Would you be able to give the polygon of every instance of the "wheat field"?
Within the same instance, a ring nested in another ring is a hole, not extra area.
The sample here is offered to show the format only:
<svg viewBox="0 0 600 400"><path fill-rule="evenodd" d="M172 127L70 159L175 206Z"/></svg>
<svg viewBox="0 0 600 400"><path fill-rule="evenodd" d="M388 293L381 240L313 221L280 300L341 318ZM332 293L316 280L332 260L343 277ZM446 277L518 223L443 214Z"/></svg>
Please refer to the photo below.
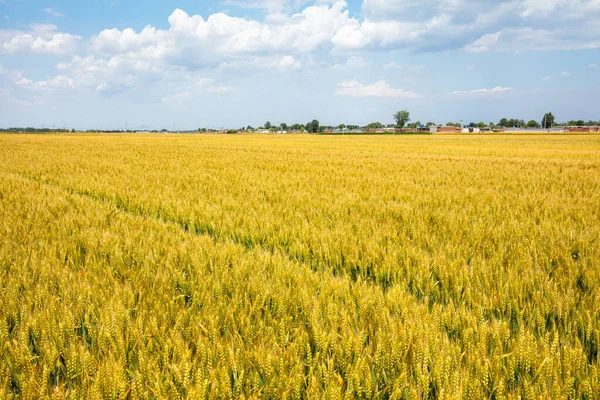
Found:
<svg viewBox="0 0 600 400"><path fill-rule="evenodd" d="M362 137L203 135L0 135L0 399L318 398L329 399L591 399L600 397L600 136L376 136Z"/></svg>

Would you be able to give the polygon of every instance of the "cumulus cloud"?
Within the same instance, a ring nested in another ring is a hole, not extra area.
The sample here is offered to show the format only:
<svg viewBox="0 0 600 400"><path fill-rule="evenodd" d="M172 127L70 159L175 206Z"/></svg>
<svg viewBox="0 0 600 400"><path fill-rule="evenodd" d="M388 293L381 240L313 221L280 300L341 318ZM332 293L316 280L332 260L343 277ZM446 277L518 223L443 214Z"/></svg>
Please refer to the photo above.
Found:
<svg viewBox="0 0 600 400"><path fill-rule="evenodd" d="M180 9L176 9L168 19L170 27L167 31L148 26L138 33L131 29L109 29L101 32L91 40L91 47L98 53L111 54L135 52L139 58L150 59L163 59L202 66L239 58L269 54L309 53L330 42L332 38L341 27L357 21L349 17L345 1L338 1L331 5L316 5L305 8L302 12L289 16L283 16L275 23L265 22L230 16L223 13L212 14L206 19L199 15L190 15Z"/></svg>
<svg viewBox="0 0 600 400"><path fill-rule="evenodd" d="M420 51L459 49L471 52L546 50L600 48L600 3L596 0L529 0L518 2L511 0L460 1L454 0L426 0L418 2L399 0L363 0L363 19L350 16L347 3L343 1L320 0L296 13L282 12L299 9L308 2L301 0L257 0L246 2L227 0L223 4L258 7L269 11L264 20L234 17L222 12L206 16L192 15L178 8L168 18L169 27L163 30L150 25L139 31L129 28L104 30L90 39L90 47L95 53L110 56L127 54L138 59L162 61L197 68L256 57L281 55L297 58L323 49L338 55L352 56L354 51L410 48ZM2 46L9 48L6 32L1 30ZM28 32L12 32L16 43L20 42L18 35ZM47 31L45 36L39 35L44 41L50 39Z"/></svg>
<svg viewBox="0 0 600 400"><path fill-rule="evenodd" d="M0 54L46 54L75 56L57 66L56 77L37 81L18 76L11 78L16 86L30 90L88 89L105 95L163 85L158 100L182 93L227 93L233 90L223 78L222 82L198 83L209 75L227 74L230 69L258 68L274 70L281 74L307 70L315 66L337 69L346 68L361 68L367 65L365 51L387 51L406 48L417 51L433 51L455 49L477 53L505 51L518 52L533 50L600 49L600 2L596 0L490 0L474 1L452 0L363 0L362 17L352 15L345 0L251 0L247 2L227 0L221 4L258 7L267 11L264 19L235 17L223 12L205 16L189 14L181 9L174 10L168 18L168 26L163 29L149 25L140 30L111 28L103 30L83 44L78 36L62 32L54 25L33 25L26 29L16 30L0 29ZM417 93L391 87L384 79L367 86L357 81L342 82L335 90L337 95L360 97L420 97ZM420 72L412 66L392 62L384 65L385 70L402 69L417 76ZM510 88L499 88L458 91L452 94L487 94L500 93ZM46 12L52 15L61 14L49 7Z"/></svg>
<svg viewBox="0 0 600 400"><path fill-rule="evenodd" d="M343 81L338 84L335 94L341 96L364 97L393 97L416 98L423 97L415 92L392 88L386 81L381 80L371 85L364 85L354 79L350 81Z"/></svg>
<svg viewBox="0 0 600 400"><path fill-rule="evenodd" d="M62 55L75 53L77 47L77 42L81 39L79 36L66 33L58 32L58 28L54 25L48 24L36 24L30 26L29 31L13 30L0 30L0 53L10 54L25 53L50 54Z"/></svg>
<svg viewBox="0 0 600 400"><path fill-rule="evenodd" d="M521 52L532 50L563 50L600 48L600 2L596 0L490 0L476 1L438 0L408 1L404 0L364 0L362 9L366 19L351 35L346 35L344 45L351 47L406 47L429 51L464 48L468 52L486 52L490 51Z"/></svg>
<svg viewBox="0 0 600 400"><path fill-rule="evenodd" d="M485 89L487 88L462 91L454 91L449 94L453 95L481 95L498 94L510 91L513 89L508 87L502 87L498 86L491 89Z"/></svg>

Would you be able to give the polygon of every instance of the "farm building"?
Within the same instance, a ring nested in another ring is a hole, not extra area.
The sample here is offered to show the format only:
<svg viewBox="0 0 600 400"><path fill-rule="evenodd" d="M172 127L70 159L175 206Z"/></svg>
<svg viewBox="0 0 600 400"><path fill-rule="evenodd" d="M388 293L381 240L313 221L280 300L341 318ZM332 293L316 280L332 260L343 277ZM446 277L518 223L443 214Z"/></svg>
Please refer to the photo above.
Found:
<svg viewBox="0 0 600 400"><path fill-rule="evenodd" d="M460 127L446 126L433 126L428 129L432 133L461 133L462 129Z"/></svg>
<svg viewBox="0 0 600 400"><path fill-rule="evenodd" d="M570 132L574 133L579 132L583 133L588 132L599 132L599 128L598 126L592 127L594 126L567 126L564 128L565 132Z"/></svg>

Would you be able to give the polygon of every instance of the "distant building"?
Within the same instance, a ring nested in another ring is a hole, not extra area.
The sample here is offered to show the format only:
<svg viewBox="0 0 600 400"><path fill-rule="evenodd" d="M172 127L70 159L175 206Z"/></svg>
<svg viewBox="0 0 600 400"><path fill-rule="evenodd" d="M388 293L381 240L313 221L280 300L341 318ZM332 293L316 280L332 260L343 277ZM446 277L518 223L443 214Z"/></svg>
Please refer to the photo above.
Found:
<svg viewBox="0 0 600 400"><path fill-rule="evenodd" d="M599 132L599 127L597 126L594 127L590 126L568 126L564 127L564 132L578 133Z"/></svg>
<svg viewBox="0 0 600 400"><path fill-rule="evenodd" d="M448 126L432 126L428 128L430 133L459 133L463 130L462 129L458 127Z"/></svg>

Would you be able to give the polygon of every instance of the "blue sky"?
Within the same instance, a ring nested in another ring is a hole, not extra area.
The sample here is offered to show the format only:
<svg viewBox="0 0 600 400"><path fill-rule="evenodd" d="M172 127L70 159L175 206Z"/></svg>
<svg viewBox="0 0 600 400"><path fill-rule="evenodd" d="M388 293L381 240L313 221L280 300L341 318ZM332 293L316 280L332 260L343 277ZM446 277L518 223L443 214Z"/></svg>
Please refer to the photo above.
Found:
<svg viewBox="0 0 600 400"><path fill-rule="evenodd" d="M600 0L349 0L252 0L148 1L119 0L56 1L0 0L0 126L59 126L112 129L173 128L258 126L266 122L304 123L316 117L324 124L364 124L376 121L391 123L394 111L408 108L414 121L445 123L449 121L498 121L501 117L540 120L545 112L552 111L561 122L571 119L600 119Z"/></svg>

